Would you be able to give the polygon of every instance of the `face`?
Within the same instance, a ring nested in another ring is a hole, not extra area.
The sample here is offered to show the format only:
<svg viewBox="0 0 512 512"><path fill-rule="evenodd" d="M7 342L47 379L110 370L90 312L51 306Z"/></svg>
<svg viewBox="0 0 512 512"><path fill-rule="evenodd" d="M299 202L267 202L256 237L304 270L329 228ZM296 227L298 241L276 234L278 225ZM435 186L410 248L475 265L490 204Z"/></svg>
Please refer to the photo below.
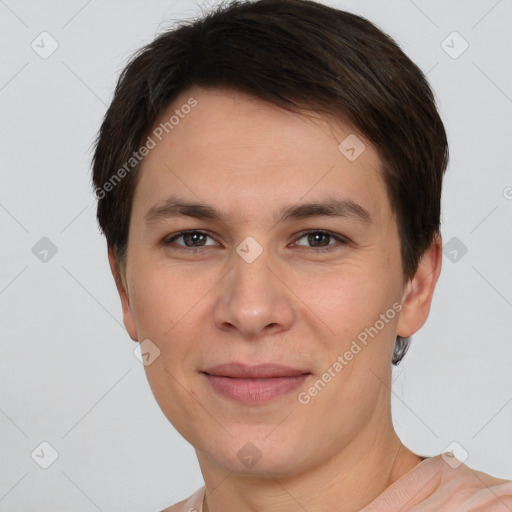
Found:
<svg viewBox="0 0 512 512"><path fill-rule="evenodd" d="M151 361L145 368L151 389L168 420L203 456L229 471L287 474L307 469L328 459L364 435L371 436L389 414L389 382L392 351L397 333L407 337L423 323L427 312L406 304L413 290L403 280L398 231L381 174L379 156L370 143L347 126L322 117L308 118L245 95L225 90L192 88L177 98L156 123L165 122L179 109L179 121L165 132L143 160L133 200L126 262L122 269L123 283L120 287L126 329L134 340L145 341ZM217 365L238 363L252 367L265 364L284 365L293 369L290 373L262 368L259 374L233 374L233 368L205 371ZM180 108L192 98L198 103L192 108Z"/></svg>

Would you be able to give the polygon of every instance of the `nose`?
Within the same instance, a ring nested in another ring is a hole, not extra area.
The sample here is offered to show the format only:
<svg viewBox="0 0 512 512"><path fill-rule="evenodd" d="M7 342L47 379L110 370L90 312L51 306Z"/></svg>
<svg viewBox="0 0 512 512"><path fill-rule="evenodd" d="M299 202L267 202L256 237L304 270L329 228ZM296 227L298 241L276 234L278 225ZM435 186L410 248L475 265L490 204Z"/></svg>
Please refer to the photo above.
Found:
<svg viewBox="0 0 512 512"><path fill-rule="evenodd" d="M245 339L254 339L266 336L290 329L295 317L295 311L293 305L293 294L286 284L276 265L271 262L265 250L256 260L249 263L235 253L233 259L233 267L219 284L218 295L214 307L213 315L216 326L222 330L231 330Z"/></svg>

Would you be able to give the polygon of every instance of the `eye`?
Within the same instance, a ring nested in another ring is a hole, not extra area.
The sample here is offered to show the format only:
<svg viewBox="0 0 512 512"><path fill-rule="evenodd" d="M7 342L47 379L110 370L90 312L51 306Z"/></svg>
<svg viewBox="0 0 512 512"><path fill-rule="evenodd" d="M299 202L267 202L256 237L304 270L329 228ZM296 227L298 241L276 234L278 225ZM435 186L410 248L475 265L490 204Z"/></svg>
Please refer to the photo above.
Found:
<svg viewBox="0 0 512 512"><path fill-rule="evenodd" d="M349 243L348 239L340 235L326 231L318 230L311 230L306 232L302 232L294 245L310 247L314 252L325 251L329 251L337 248L341 245L345 245ZM306 243L299 243L301 239L306 239Z"/></svg>
<svg viewBox="0 0 512 512"><path fill-rule="evenodd" d="M295 243L291 244L293 246L302 246L316 253L329 251L340 247L349 243L348 239L340 235L323 230L310 230L299 233L299 237ZM188 230L173 234L165 238L162 242L166 246L170 246L174 245L173 249L188 251L200 251L208 247L214 246L218 246L211 234L205 231L197 230ZM207 242L210 238L210 243Z"/></svg>
<svg viewBox="0 0 512 512"><path fill-rule="evenodd" d="M180 246L191 249L200 249L204 247L212 246L218 245L212 238L208 232L196 230L190 230L177 233L168 237L163 241L164 245L169 245L172 243L176 243ZM209 237L212 241L212 243L205 243Z"/></svg>

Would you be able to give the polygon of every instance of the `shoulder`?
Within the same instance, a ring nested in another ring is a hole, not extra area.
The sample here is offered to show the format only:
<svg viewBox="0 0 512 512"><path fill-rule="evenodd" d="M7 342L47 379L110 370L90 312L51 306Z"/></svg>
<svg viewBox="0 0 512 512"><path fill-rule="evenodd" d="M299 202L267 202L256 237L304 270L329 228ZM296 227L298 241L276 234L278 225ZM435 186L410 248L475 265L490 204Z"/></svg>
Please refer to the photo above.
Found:
<svg viewBox="0 0 512 512"><path fill-rule="evenodd" d="M202 512L202 503L205 489L204 485L188 498L177 503L160 512Z"/></svg>
<svg viewBox="0 0 512 512"><path fill-rule="evenodd" d="M451 454L442 454L438 459L442 461L441 480L437 491L441 496L451 494L454 504L462 510L493 512L509 512L512 508L512 481L495 477L462 463Z"/></svg>
<svg viewBox="0 0 512 512"><path fill-rule="evenodd" d="M458 460L450 453L445 453L434 457L427 458L389 487L369 505L365 508L364 512L390 512L402 508L416 512L425 512L434 510L438 512L510 512L512 508L512 481L498 478L474 469Z"/></svg>

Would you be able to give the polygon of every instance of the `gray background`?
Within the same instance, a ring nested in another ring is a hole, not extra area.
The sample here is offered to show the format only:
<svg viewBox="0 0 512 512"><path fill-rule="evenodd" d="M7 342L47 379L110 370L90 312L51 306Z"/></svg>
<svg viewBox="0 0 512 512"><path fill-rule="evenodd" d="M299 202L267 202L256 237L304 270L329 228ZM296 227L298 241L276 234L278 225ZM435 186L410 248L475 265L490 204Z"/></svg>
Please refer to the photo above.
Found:
<svg viewBox="0 0 512 512"><path fill-rule="evenodd" d="M50 2L0 0L0 139L2 143L0 203L1 240L0 295L1 354L0 359L0 424L2 451L0 471L0 511L156 511L190 495L203 483L193 448L184 441L163 416L151 394L141 363L132 355L135 347L122 326L120 305L107 262L106 245L97 228L89 175L92 142L111 97L118 75L130 54L168 26L170 21L195 14L208 5L184 1L86 1ZM512 216L511 129L512 101L512 1L332 1L328 3L365 16L390 34L427 74L438 98L439 107L449 135L451 159L444 186L442 235L447 246L429 323L414 337L412 349L394 373L393 410L395 426L404 443L417 453L435 456L455 441L455 455L468 452L467 465L503 478L512 479L512 271L511 220ZM46 60L31 47L31 42L48 52L53 42L42 31L47 31L59 46ZM52 462L52 450L39 443L47 441L60 455L46 470L39 466ZM42 252L48 244L47 237L57 249L56 254ZM464 40L470 45L463 54Z"/></svg>

